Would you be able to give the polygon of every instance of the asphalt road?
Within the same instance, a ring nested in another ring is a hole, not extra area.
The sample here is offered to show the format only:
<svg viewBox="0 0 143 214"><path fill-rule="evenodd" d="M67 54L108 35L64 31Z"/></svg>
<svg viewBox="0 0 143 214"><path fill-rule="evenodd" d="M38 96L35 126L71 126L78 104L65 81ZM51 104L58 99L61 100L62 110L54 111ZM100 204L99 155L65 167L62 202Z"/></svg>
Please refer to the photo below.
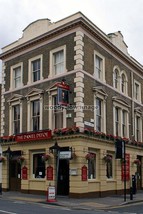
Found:
<svg viewBox="0 0 143 214"><path fill-rule="evenodd" d="M108 209L107 208L107 212L116 213L116 214L118 213L121 214L119 213L124 213L128 214L126 213L133 214L143 214L143 202L137 202L139 203L134 203L120 206Z"/></svg>
<svg viewBox="0 0 143 214"><path fill-rule="evenodd" d="M50 205L42 203L36 203L28 202L17 200L18 201L14 200L5 199L1 198L0 201L0 214L48 214L46 213L53 214L90 214L104 214L108 212L106 211L92 210L78 209L74 209L74 207L70 208L72 209L66 207L54 205Z"/></svg>
<svg viewBox="0 0 143 214"><path fill-rule="evenodd" d="M56 205L50 205L46 203L36 203L17 200L12 200L1 198L0 199L0 214L45 214L49 213L50 214L94 214L108 214L143 214L143 202L124 205L112 208L101 210L96 210L95 208L88 210L90 209L75 208L74 207L70 208L62 206Z"/></svg>

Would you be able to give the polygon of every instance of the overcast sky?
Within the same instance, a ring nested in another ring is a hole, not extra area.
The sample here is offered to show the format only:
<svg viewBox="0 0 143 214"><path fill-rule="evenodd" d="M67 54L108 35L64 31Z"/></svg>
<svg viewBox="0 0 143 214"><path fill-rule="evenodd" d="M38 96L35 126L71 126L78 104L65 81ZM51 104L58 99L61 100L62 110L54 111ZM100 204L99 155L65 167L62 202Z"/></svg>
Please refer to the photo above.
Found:
<svg viewBox="0 0 143 214"><path fill-rule="evenodd" d="M22 31L32 22L38 19L45 18L49 18L53 22L57 21L70 15L80 11L96 25L104 32L107 34L112 32L121 31L124 37L124 40L128 46L128 53L143 65L143 0L85 0L0 0L0 48L1 48L13 42L18 39L22 36ZM1 62L0 65L1 68Z"/></svg>

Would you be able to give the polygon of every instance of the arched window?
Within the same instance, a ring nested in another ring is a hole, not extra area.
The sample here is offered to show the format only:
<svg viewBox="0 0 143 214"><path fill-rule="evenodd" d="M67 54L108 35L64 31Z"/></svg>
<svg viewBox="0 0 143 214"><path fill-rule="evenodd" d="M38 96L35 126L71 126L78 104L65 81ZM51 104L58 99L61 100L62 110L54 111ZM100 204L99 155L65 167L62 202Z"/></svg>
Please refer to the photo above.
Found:
<svg viewBox="0 0 143 214"><path fill-rule="evenodd" d="M127 82L127 76L125 72L123 70L121 73L121 92L125 94L127 94L127 84L128 80Z"/></svg>
<svg viewBox="0 0 143 214"><path fill-rule="evenodd" d="M113 83L115 88L118 89L119 87L119 70L117 68L114 70L113 79Z"/></svg>

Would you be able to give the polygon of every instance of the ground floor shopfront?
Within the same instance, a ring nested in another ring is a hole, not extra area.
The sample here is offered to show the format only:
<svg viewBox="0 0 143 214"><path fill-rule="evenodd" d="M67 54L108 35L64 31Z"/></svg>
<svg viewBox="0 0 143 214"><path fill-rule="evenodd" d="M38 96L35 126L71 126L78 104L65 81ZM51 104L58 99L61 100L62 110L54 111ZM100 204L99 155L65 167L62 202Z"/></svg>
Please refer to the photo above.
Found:
<svg viewBox="0 0 143 214"><path fill-rule="evenodd" d="M1 143L2 148L5 159L2 164L2 185L3 191L18 191L26 193L31 193L46 194L47 190L49 186L54 186L56 190L56 195L67 195L70 197L100 197L113 194L121 194L124 190L124 178L126 177L126 187L128 191L131 185L132 175L136 176L137 189L142 189L143 185L143 172L142 174L143 166L143 151L142 147L129 144L126 144L126 176L124 173L124 165L122 161L118 159L115 159L115 145L113 140L85 135L87 134L77 133L77 134L57 136L54 136L47 139L30 139L11 141Z"/></svg>

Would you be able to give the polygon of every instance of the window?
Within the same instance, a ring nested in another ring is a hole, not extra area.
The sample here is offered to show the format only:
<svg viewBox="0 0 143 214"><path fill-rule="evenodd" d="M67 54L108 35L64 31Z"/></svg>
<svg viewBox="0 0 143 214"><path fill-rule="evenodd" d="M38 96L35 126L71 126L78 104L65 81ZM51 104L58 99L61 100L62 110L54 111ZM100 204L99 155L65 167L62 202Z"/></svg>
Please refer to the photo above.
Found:
<svg viewBox="0 0 143 214"><path fill-rule="evenodd" d="M20 133L20 105L16 105L12 107L13 115L13 122L11 123L13 123L12 127L13 131L12 133L16 135L16 134Z"/></svg>
<svg viewBox="0 0 143 214"><path fill-rule="evenodd" d="M142 140L142 121L141 114L140 114L136 112L135 113L135 140L139 142L143 141Z"/></svg>
<svg viewBox="0 0 143 214"><path fill-rule="evenodd" d="M33 178L45 178L45 162L42 161L42 157L43 153L39 153L37 154L33 154Z"/></svg>
<svg viewBox="0 0 143 214"><path fill-rule="evenodd" d="M9 135L15 135L21 132L22 132L22 104L23 96L18 94L13 94L13 96L8 100L7 101L9 104L9 122L8 120L9 124Z"/></svg>
<svg viewBox="0 0 143 214"><path fill-rule="evenodd" d="M126 136L127 130L126 132L127 127L126 123L127 119L127 112L123 110L122 113L122 137L126 137Z"/></svg>
<svg viewBox="0 0 143 214"><path fill-rule="evenodd" d="M141 102L141 84L136 81L134 81L134 97L136 101Z"/></svg>
<svg viewBox="0 0 143 214"><path fill-rule="evenodd" d="M32 112L32 119L31 117L32 121L32 131L38 131L40 127L40 101L39 100L35 100L31 102Z"/></svg>
<svg viewBox="0 0 143 214"><path fill-rule="evenodd" d="M125 75L123 73L121 76L121 92L124 93L125 93L125 80L126 82Z"/></svg>
<svg viewBox="0 0 143 214"><path fill-rule="evenodd" d="M95 179L96 177L96 154L94 153L89 153L91 156L92 157L88 159L88 179Z"/></svg>
<svg viewBox="0 0 143 214"><path fill-rule="evenodd" d="M11 67L11 71L10 75L11 73L10 84L10 90L22 87L22 83L23 69L23 64L21 63L19 63Z"/></svg>
<svg viewBox="0 0 143 214"><path fill-rule="evenodd" d="M113 158L111 154L110 157L110 161L107 161L106 164L106 175L108 179L113 178Z"/></svg>
<svg viewBox="0 0 143 214"><path fill-rule="evenodd" d="M46 91L48 91L49 99L49 107L50 105L49 114L49 128L52 130L59 128L65 128L67 127L66 122L67 124L66 113L67 112L66 107L61 106L63 105L58 105L57 96L57 91L58 91L56 87L54 86L51 87L51 88Z"/></svg>
<svg viewBox="0 0 143 214"><path fill-rule="evenodd" d="M51 77L54 76L59 75L66 72L66 46L61 46L63 47L60 47L51 51L50 54L50 72L49 76Z"/></svg>
<svg viewBox="0 0 143 214"><path fill-rule="evenodd" d="M98 98L96 98L96 131L97 131L101 132L102 130L102 126L101 121L102 123L101 118L101 111L102 113L101 103L102 101Z"/></svg>
<svg viewBox="0 0 143 214"><path fill-rule="evenodd" d="M55 106L53 114L54 127L55 129L59 128L63 128L63 110L62 106L58 106L57 103L57 96L54 96L53 98L54 108Z"/></svg>
<svg viewBox="0 0 143 214"><path fill-rule="evenodd" d="M42 123L43 107L43 90L41 89L34 88L26 95L27 99L27 131L35 131L42 130Z"/></svg>
<svg viewBox="0 0 143 214"><path fill-rule="evenodd" d="M37 60L33 61L32 62L32 69L33 75L32 73L33 81L34 82L35 82L39 80L40 80L40 59Z"/></svg>
<svg viewBox="0 0 143 214"><path fill-rule="evenodd" d="M119 136L119 108L116 107L115 110L115 129L116 131L115 130L116 136Z"/></svg>
<svg viewBox="0 0 143 214"><path fill-rule="evenodd" d="M113 100L114 100L113 105L113 118L114 124L113 122L114 126L114 133L113 133L115 136L124 137L128 138L129 136L129 110L130 106L122 100L120 98L114 97Z"/></svg>
<svg viewBox="0 0 143 214"><path fill-rule="evenodd" d="M95 51L94 54L94 58L95 56L94 61L94 72L95 78L99 79L100 80L105 81L105 58Z"/></svg>
<svg viewBox="0 0 143 214"><path fill-rule="evenodd" d="M41 55L37 56L33 58L29 59L29 69L28 76L29 74L28 79L28 83L30 84L38 81L43 79L43 68L42 70L43 57L44 56Z"/></svg>
<svg viewBox="0 0 143 214"><path fill-rule="evenodd" d="M106 133L106 99L108 95L106 93L102 88L97 86L98 87L94 87L93 90L95 93L94 98L95 96L94 103L95 108L94 115L94 129L97 131Z"/></svg>
<svg viewBox="0 0 143 214"><path fill-rule="evenodd" d="M119 70L117 68L114 70L113 79L114 88L118 89L119 87Z"/></svg>

